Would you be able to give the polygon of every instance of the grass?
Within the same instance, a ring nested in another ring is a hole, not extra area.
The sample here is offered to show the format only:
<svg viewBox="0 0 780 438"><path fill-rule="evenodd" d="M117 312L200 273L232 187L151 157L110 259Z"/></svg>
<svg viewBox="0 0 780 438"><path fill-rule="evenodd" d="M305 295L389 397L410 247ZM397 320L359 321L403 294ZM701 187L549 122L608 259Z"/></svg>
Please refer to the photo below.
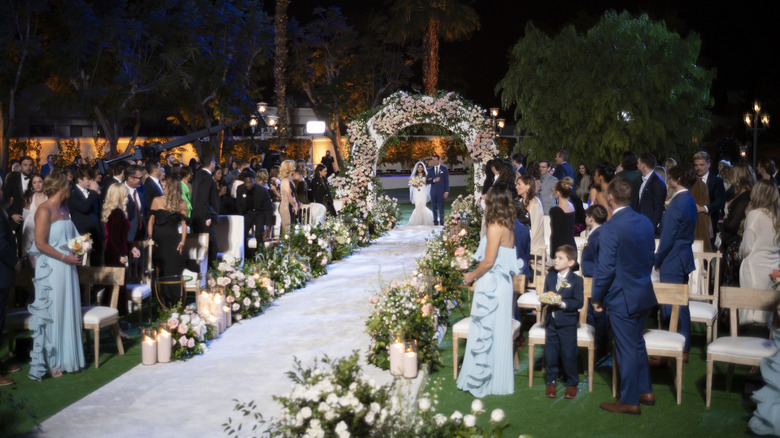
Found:
<svg viewBox="0 0 780 438"><path fill-rule="evenodd" d="M580 350L580 373L579 394L575 400L563 399L564 386L558 385L558 398L545 398L545 380L541 371L543 348L534 348L536 361L533 388L528 388L528 352L526 346L519 351L520 370L516 372L514 393L510 395L485 397L483 401L488 414L480 416L480 425L488 428L489 412L498 407L505 411L510 427L504 431L506 436L515 437L524 434L535 437L666 437L749 436L747 424L756 406L742 392L750 392L763 382L759 377L748 376L748 367L736 367L731 393L725 391L726 364L716 364L711 408L705 408L705 333L694 324L690 362L683 367L683 392L681 405L677 405L673 382L674 376L672 369L650 368L656 402L656 406L643 406L641 416L614 414L600 409L599 403L614 401L611 394L611 360L609 356L597 362L593 392L589 394L587 381L582 372L586 367L584 350ZM469 412L473 396L458 389L453 378L451 336L447 336L441 346L445 366L431 374L425 393L437 401L436 410L447 416L457 409L464 414ZM466 341L461 341L459 352L461 365Z"/></svg>

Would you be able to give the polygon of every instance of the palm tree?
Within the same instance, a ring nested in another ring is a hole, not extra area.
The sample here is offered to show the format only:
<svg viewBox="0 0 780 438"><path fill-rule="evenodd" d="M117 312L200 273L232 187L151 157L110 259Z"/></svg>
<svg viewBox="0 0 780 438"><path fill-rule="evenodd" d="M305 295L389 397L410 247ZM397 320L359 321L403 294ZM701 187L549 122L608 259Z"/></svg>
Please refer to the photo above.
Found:
<svg viewBox="0 0 780 438"><path fill-rule="evenodd" d="M279 121L279 151L284 152L289 135L286 102L286 74L288 55L288 45L287 28L288 23L287 10L291 0L276 0L276 12L274 24L275 33L274 37L276 54L274 68L274 84Z"/></svg>
<svg viewBox="0 0 780 438"><path fill-rule="evenodd" d="M473 31L480 29L479 17L474 9L467 4L472 0L389 0L390 13L396 25L390 26L390 38L403 43L421 38L424 52L423 65L423 76L424 90L426 94L432 94L436 87L438 79L439 41L443 40L449 42L469 37Z"/></svg>

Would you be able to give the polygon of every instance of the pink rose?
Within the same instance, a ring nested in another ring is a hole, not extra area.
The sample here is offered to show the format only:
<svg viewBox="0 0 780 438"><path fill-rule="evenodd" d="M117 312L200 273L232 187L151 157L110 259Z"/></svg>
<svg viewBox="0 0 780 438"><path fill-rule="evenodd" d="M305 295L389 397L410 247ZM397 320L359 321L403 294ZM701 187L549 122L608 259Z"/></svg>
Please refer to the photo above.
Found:
<svg viewBox="0 0 780 438"><path fill-rule="evenodd" d="M392 281L390 285L390 287L394 289L399 287L399 283L396 281Z"/></svg>
<svg viewBox="0 0 780 438"><path fill-rule="evenodd" d="M193 338L189 338L187 342L187 347L189 348L193 348L195 345L195 340Z"/></svg>
<svg viewBox="0 0 780 438"><path fill-rule="evenodd" d="M371 304L375 304L378 303L379 299L378 295L373 295L369 297L369 301Z"/></svg>
<svg viewBox="0 0 780 438"><path fill-rule="evenodd" d="M187 344L187 338L186 336L182 336L178 339L178 343L182 346L186 346Z"/></svg>
<svg viewBox="0 0 780 438"><path fill-rule="evenodd" d="M186 334L188 330L187 326L184 324L180 324L178 327L178 333L182 334Z"/></svg>
<svg viewBox="0 0 780 438"><path fill-rule="evenodd" d="M454 255L457 257L463 257L463 256L465 253L465 247L461 247L463 246L456 248Z"/></svg>
<svg viewBox="0 0 780 438"><path fill-rule="evenodd" d="M174 318L172 318L168 320L167 324L168 326L171 330L176 329L179 323L178 319Z"/></svg>
<svg viewBox="0 0 780 438"><path fill-rule="evenodd" d="M459 267L461 270L465 270L469 268L469 263L468 259L464 258L460 258L462 259L459 259Z"/></svg>

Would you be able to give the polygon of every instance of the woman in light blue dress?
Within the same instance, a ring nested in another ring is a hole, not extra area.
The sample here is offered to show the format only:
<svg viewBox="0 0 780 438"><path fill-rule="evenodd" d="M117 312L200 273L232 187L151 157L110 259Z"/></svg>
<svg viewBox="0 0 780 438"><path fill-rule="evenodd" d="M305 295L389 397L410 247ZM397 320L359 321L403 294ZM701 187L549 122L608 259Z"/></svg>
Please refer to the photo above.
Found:
<svg viewBox="0 0 780 438"><path fill-rule="evenodd" d="M464 281L467 285L476 281L474 294L471 306L471 321L462 368L457 381L457 387L479 398L489 395L512 394L514 387L512 329L512 307L513 290L512 275L519 273L514 245L514 235L513 230L515 215L511 194L505 184L495 184L487 193L485 213L486 236L482 238L474 257L481 262L475 270L464 275Z"/></svg>
<svg viewBox="0 0 780 438"><path fill-rule="evenodd" d="M85 365L82 341L82 322L78 276L76 266L81 264L81 257L72 253L67 246L69 240L79 235L71 219L66 205L70 194L68 181L64 173L54 171L45 178L44 191L49 199L40 205L35 214L35 241L29 252L37 255L35 270L35 301L27 307L31 314L30 327L33 339L29 377L34 380L41 380L47 372L53 377L60 377L63 372L75 372L81 370Z"/></svg>

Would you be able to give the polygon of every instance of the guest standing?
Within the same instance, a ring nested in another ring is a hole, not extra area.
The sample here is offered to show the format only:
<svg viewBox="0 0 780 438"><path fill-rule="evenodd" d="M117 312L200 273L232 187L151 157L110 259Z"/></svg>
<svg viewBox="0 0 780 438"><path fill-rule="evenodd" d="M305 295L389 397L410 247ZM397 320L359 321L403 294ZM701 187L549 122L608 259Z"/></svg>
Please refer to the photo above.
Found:
<svg viewBox="0 0 780 438"><path fill-rule="evenodd" d="M607 199L606 190L608 186L614 178L615 174L615 167L608 165L598 165L595 169L593 175L593 186L590 192L590 205L602 205L608 211L608 220L613 215Z"/></svg>
<svg viewBox="0 0 780 438"><path fill-rule="evenodd" d="M163 183L164 195L154 198L151 202L148 226L154 245L153 263L159 270L159 277L177 276L181 275L184 268L184 262L183 249L186 241L188 216L186 216L187 208L186 202L182 199L180 181L172 177L167 177ZM183 300L180 287L173 285L169 285L163 288L162 299L165 307L171 308Z"/></svg>
<svg viewBox="0 0 780 438"><path fill-rule="evenodd" d="M258 248L262 247L263 242L271 239L271 236L275 222L274 207L269 194L265 187L259 184L258 180L262 178L260 171L256 174L250 171L245 171L238 177L243 184L237 189L237 206L239 214L244 215L245 219L245 243L248 239L251 231L254 227L255 233L255 237L258 244Z"/></svg>
<svg viewBox="0 0 780 438"><path fill-rule="evenodd" d="M627 151L623 153L621 164L622 169L615 175L622 177L630 183L632 191L632 200L631 205L635 205L638 195L642 180L640 172L638 170L638 158L634 151Z"/></svg>
<svg viewBox="0 0 780 438"><path fill-rule="evenodd" d="M573 182L573 187L577 187L578 179L574 170L572 166L568 162L568 152L562 149L557 152L555 157L556 165L554 169L553 176L559 181L568 176Z"/></svg>
<svg viewBox="0 0 780 438"><path fill-rule="evenodd" d="M607 220L607 209L600 205L591 205L586 211L586 223L588 227L587 243L582 250L581 263L581 272L584 277L593 277L597 266L599 251L599 239L601 227ZM606 354L609 340L608 335L609 330L608 319L606 312L596 312L591 304L588 308L587 322L595 328L595 341L597 358Z"/></svg>
<svg viewBox="0 0 780 438"><path fill-rule="evenodd" d="M281 217L281 221L282 233L289 228L293 220L297 215L299 208L299 204L296 197L295 184L293 180L294 165L294 161L290 160L285 160L282 164L279 171L280 183L280 190L281 200L279 208L279 212Z"/></svg>
<svg viewBox="0 0 780 438"><path fill-rule="evenodd" d="M59 172L53 172L45 179L44 192L48 198L36 211L35 243L30 252L37 255L35 271L35 301L27 307L31 314L29 326L32 332L33 344L29 374L31 379L40 381L47 372L53 377L60 377L63 372L76 372L85 367L85 362L82 343L82 322L79 281L76 266L81 265L81 256L71 253L67 248L67 242L79 235L71 220L67 205L70 189L66 176Z"/></svg>
<svg viewBox="0 0 780 438"><path fill-rule="evenodd" d="M47 156L47 163L42 166L40 171L40 175L45 178L50 172L56 168L55 161L55 156L51 154Z"/></svg>
<svg viewBox="0 0 780 438"><path fill-rule="evenodd" d="M697 178L697 181L689 188L690 193L697 205L698 215L697 223L695 231L695 240L701 240L703 243L703 251L708 252L712 251L712 243L713 232L712 223L710 219L710 215L704 210L699 207L709 204L709 196L707 192L707 188L704 182Z"/></svg>
<svg viewBox="0 0 780 438"><path fill-rule="evenodd" d="M35 218L35 213L39 205L43 203L47 198L43 192L44 180L40 175L32 175L30 183L25 193L25 206L23 212L22 240L21 257L24 258L27 254L34 241ZM34 266L34 260L30 260L31 266Z"/></svg>
<svg viewBox="0 0 780 438"><path fill-rule="evenodd" d="M15 277L18 266L18 261L15 236L14 238L11 229L11 225L7 214L4 209L0 208L0 333L3 332L8 301L10 295L15 285ZM11 385L15 383L12 379L4 377L0 374L0 386L4 386ZM19 370L19 366L14 364L7 366L4 373L8 371L13 372ZM0 190L0 203L3 199L3 195Z"/></svg>
<svg viewBox="0 0 780 438"><path fill-rule="evenodd" d="M309 196L309 187L307 181L307 169L305 160L301 159L297 159L295 162L295 171L300 175L300 179L296 183L296 196L299 202L305 205L310 203Z"/></svg>
<svg viewBox="0 0 780 438"><path fill-rule="evenodd" d="M530 233L530 216L521 200L516 200L514 203L516 211L516 216L513 230L515 241L516 256L518 260L518 266L522 266L521 273L525 275L528 280L532 278L529 264L531 240Z"/></svg>
<svg viewBox="0 0 780 438"><path fill-rule="evenodd" d="M326 177L329 177L334 174L334 158L330 155L330 150L326 150L325 155L321 160L321 164L325 166L327 173Z"/></svg>
<svg viewBox="0 0 780 438"><path fill-rule="evenodd" d="M17 242L17 251L20 251L22 247L22 235L24 199L24 194L30 184L34 168L33 159L28 156L23 156L20 161L20 169L19 173L13 172L7 176L5 185L3 187L4 199L8 204L6 211L11 221L11 226Z"/></svg>
<svg viewBox="0 0 780 438"><path fill-rule="evenodd" d="M578 168L579 174L579 181L576 192L580 199L584 201L587 201L589 197L590 189L592 182L591 174L589 168L584 164L580 164Z"/></svg>
<svg viewBox="0 0 780 438"><path fill-rule="evenodd" d="M479 247L473 257L481 262L474 271L464 274L464 283L468 285L476 281L471 309L471 321L462 368L457 381L457 387L479 398L493 394L511 394L514 388L512 332L513 287L511 275L519 273L514 245L513 229L515 214L510 192L505 186L499 184L492 187L488 192L486 200L485 221L487 225L487 235L481 239Z"/></svg>
<svg viewBox="0 0 780 438"><path fill-rule="evenodd" d="M203 157L201 167L195 173L192 184L192 208L191 229L194 234L203 233L209 234L208 263L211 267L217 257L218 249L214 227L218 219L219 205L219 194L216 184L212 175L216 166L213 158L210 154Z"/></svg>
<svg viewBox="0 0 780 438"><path fill-rule="evenodd" d="M448 197L449 191L449 176L447 167L440 163L440 158L438 154L434 154L432 158L432 165L429 169L425 182L431 186L430 195L434 221L434 225L443 225L444 219L444 200Z"/></svg>
<svg viewBox="0 0 780 438"><path fill-rule="evenodd" d="M544 215L548 215L552 207L556 205L556 199L553 190L558 180L554 176L550 174L551 169L549 161L544 160L539 162L540 176L539 183L540 181L540 199L542 203Z"/></svg>
<svg viewBox="0 0 780 438"><path fill-rule="evenodd" d="M314 175L311 181L311 191L314 202L319 203L326 206L328 215L335 217L336 213L327 180L327 169L323 164L319 164L315 169Z"/></svg>
<svg viewBox="0 0 780 438"><path fill-rule="evenodd" d="M536 195L535 184L534 178L527 174L526 176L518 177L516 181L516 187L518 194L521 198L530 218L530 227L531 245L537 246L541 246L545 244L544 235L544 216L542 203Z"/></svg>
<svg viewBox="0 0 780 438"><path fill-rule="evenodd" d="M724 206L726 201L725 188L722 179L709 171L710 167L710 157L707 152L701 151L695 154L693 158L696 175L703 181L707 188L708 200L706 204L702 204L697 201L699 212L708 214L711 222L711 238L710 236L711 247L714 247L715 236L713 231L717 229L717 224L722 219Z"/></svg>
<svg viewBox="0 0 780 438"><path fill-rule="evenodd" d="M593 310L602 311L605 307L609 312L609 319L614 333L618 365L620 372L620 399L612 403L602 402L600 407L611 412L626 413L637 415L641 413L640 403L653 405L655 401L650 380L647 353L643 335L650 309L657 304L650 277L654 258L654 231L649 219L631 209L631 184L621 178L616 178L607 188L607 197L613 209L613 217L601 227L598 260L592 288Z"/></svg>
<svg viewBox="0 0 780 438"><path fill-rule="evenodd" d="M570 245L576 249L576 243L574 238L575 210L573 205L569 200L572 190L572 180L566 176L563 180L557 182L554 187L554 192L558 205L551 208L549 213L551 233L550 236L550 259L555 258L555 250L564 245Z"/></svg>
<svg viewBox="0 0 780 438"><path fill-rule="evenodd" d="M730 182L735 194L734 198L728 203L728 211L721 225L721 241L720 252L723 253L722 285L731 286L739 286L739 276L741 261L739 254L739 249L742 238L742 225L746 217L746 210L750 200L751 191L756 182L756 178L751 167L747 163L739 162L730 170Z"/></svg>
<svg viewBox="0 0 780 438"><path fill-rule="evenodd" d="M752 289L771 289L770 273L780 265L780 195L772 181L765 179L757 181L751 192L750 202L746 210L746 217L744 224L743 238L738 251L743 260L740 269L740 287ZM767 322L770 312L740 310L739 323L756 323L763 324Z"/></svg>
<svg viewBox="0 0 780 438"><path fill-rule="evenodd" d="M189 166L182 166L179 171L179 175L182 197L187 206L187 217L191 217L192 211L192 202L191 189L190 182L192 178L192 172Z"/></svg>
<svg viewBox="0 0 780 438"><path fill-rule="evenodd" d="M635 211L648 217L656 230L656 236L660 236L660 225L666 199L667 189L665 182L654 171L656 163L655 157L649 153L644 153L640 155L638 163L638 170L641 175L641 182L638 196L634 197L635 201L632 205Z"/></svg>
<svg viewBox="0 0 780 438"><path fill-rule="evenodd" d="M84 165L78 168L76 172L76 183L72 187L68 205L71 212L72 220L79 234L90 234L93 241L93 247L88 260L90 266L103 266L104 250L104 231L100 219L100 189L95 179L97 173L92 167Z"/></svg>

